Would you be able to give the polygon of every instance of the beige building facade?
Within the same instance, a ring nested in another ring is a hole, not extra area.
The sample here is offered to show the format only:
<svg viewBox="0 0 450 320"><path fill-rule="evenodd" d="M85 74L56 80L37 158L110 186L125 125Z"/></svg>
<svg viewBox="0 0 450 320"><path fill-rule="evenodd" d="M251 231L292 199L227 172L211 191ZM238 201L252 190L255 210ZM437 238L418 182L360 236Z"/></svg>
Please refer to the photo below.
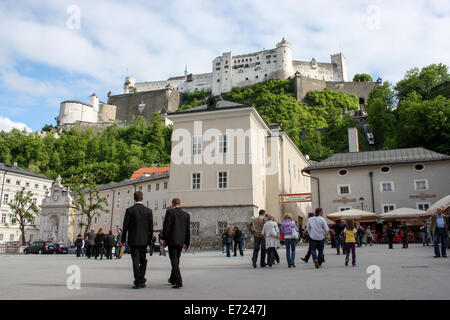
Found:
<svg viewBox="0 0 450 320"><path fill-rule="evenodd" d="M310 204L304 203L284 205L279 203L279 195L286 193L310 193L310 187L307 178L301 175L301 170L310 164L284 132L277 125L271 126L267 125L253 106L248 106L212 98L205 105L182 112L168 114L168 118L173 122L172 147L168 198L181 198L182 207L191 214L191 227L194 243L201 243L203 247L217 246L220 241L220 236L227 227L237 226L246 231L246 225L262 208L279 219L288 209L297 216L305 217L310 208Z"/></svg>
<svg viewBox="0 0 450 320"><path fill-rule="evenodd" d="M313 206L320 206L324 209L324 213L331 213L349 209L361 209L379 214L403 207L426 210L434 203L450 193L450 156L445 155L422 148L412 148L410 149L402 149L347 153L336 154L329 158L319 163L306 168L305 171L313 176L312 182Z"/></svg>

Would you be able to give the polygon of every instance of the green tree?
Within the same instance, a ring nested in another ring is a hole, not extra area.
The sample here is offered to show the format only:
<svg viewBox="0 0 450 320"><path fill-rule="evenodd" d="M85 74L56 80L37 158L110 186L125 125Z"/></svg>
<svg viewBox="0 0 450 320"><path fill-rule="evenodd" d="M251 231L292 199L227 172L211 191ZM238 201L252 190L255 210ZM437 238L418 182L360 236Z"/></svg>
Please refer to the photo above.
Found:
<svg viewBox="0 0 450 320"><path fill-rule="evenodd" d="M364 74L364 73L362 74L355 74L354 79L353 77L353 82L373 82L373 78L368 74Z"/></svg>
<svg viewBox="0 0 450 320"><path fill-rule="evenodd" d="M99 190L92 176L87 176L80 178L78 175L65 181L75 193L73 201L75 207L82 217L81 221L85 221L87 222L82 224L85 226L84 234L86 235L89 231L91 227L93 218L97 215L101 215L103 213L109 213L109 210L104 207L107 203L107 199L99 196Z"/></svg>
<svg viewBox="0 0 450 320"><path fill-rule="evenodd" d="M34 194L30 191L26 191L24 186L20 191L15 194L14 200L9 203L8 204L11 210L10 218L12 223L14 224L18 223L21 231L22 245L26 243L25 235L26 227L35 223L35 217L39 214L39 210L33 198Z"/></svg>
<svg viewBox="0 0 450 320"><path fill-rule="evenodd" d="M450 76L447 66L441 63L437 64L432 64L421 69L417 68L413 68L408 71L403 79L396 84L395 89L397 97L400 101L406 99L408 95L414 91L423 98L426 99L430 98L431 89L445 82L450 80Z"/></svg>

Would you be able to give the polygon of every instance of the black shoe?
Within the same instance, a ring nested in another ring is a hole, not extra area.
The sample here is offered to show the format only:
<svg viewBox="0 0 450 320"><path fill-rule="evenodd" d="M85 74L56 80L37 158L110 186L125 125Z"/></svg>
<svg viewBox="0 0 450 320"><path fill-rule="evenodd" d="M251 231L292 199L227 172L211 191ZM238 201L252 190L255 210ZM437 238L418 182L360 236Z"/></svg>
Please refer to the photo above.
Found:
<svg viewBox="0 0 450 320"><path fill-rule="evenodd" d="M318 261L314 261L315 268L319 268L319 264Z"/></svg>
<svg viewBox="0 0 450 320"><path fill-rule="evenodd" d="M440 258L440 256L435 255L434 258Z"/></svg>
<svg viewBox="0 0 450 320"><path fill-rule="evenodd" d="M304 259L306 258L302 258L300 259L306 263L308 263L308 260Z"/></svg>
<svg viewBox="0 0 450 320"><path fill-rule="evenodd" d="M170 288L177 289L178 289L182 287L182 285L180 284L175 284Z"/></svg>
<svg viewBox="0 0 450 320"><path fill-rule="evenodd" d="M138 284L134 284L132 288L135 289L140 289L141 287L142 286Z"/></svg>
<svg viewBox="0 0 450 320"><path fill-rule="evenodd" d="M442 258L448 258L447 255L443 255Z"/></svg>
<svg viewBox="0 0 450 320"><path fill-rule="evenodd" d="M288 265L288 268L291 268L291 265Z"/></svg>
<svg viewBox="0 0 450 320"><path fill-rule="evenodd" d="M345 266L348 266L349 260L345 260Z"/></svg>
<svg viewBox="0 0 450 320"><path fill-rule="evenodd" d="M141 288L145 288L146 286L145 282L144 284L143 282L142 285L141 283L139 287Z"/></svg>
<svg viewBox="0 0 450 320"><path fill-rule="evenodd" d="M291 266L295 268L297 266L294 264Z"/></svg>
<svg viewBox="0 0 450 320"><path fill-rule="evenodd" d="M252 261L253 268L257 268L257 266L256 261Z"/></svg>

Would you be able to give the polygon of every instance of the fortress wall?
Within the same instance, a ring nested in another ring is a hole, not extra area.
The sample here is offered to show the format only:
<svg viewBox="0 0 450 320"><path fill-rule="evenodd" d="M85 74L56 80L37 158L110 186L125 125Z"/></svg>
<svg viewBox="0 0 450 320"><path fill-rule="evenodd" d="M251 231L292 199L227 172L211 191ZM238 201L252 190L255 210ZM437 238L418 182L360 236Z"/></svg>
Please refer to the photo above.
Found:
<svg viewBox="0 0 450 320"><path fill-rule="evenodd" d="M369 95L376 85L376 83L372 82L344 82L326 82L326 87L333 90L356 95L360 98L364 98L366 104L367 103Z"/></svg>

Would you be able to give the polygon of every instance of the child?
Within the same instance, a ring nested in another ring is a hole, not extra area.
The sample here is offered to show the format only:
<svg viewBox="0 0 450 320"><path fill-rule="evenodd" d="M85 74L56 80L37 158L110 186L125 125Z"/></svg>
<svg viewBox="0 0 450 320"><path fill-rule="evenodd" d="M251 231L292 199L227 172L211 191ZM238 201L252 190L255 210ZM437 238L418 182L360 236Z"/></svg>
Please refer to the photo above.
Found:
<svg viewBox="0 0 450 320"><path fill-rule="evenodd" d="M356 264L356 252L355 245L356 241L355 237L357 232L356 227L355 229L353 220L348 220L346 223L346 227L344 230L345 239L346 253L345 265L348 266L350 251L351 249L352 259L352 265L355 266Z"/></svg>

